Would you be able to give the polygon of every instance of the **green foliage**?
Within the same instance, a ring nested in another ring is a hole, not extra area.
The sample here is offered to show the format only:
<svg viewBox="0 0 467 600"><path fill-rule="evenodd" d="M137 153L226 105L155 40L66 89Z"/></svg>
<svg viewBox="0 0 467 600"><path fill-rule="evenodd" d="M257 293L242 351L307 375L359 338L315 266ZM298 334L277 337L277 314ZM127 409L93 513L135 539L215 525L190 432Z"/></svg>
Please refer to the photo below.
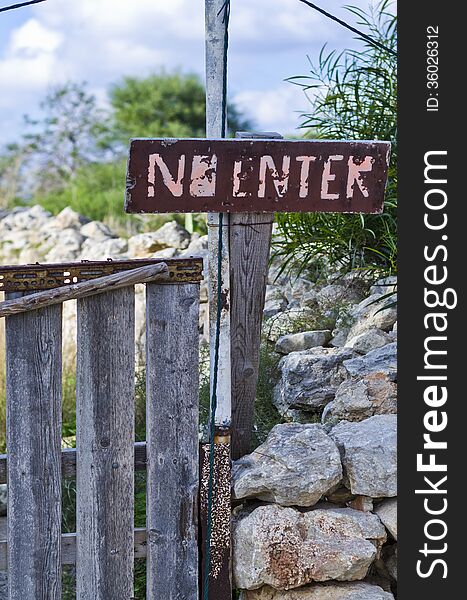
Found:
<svg viewBox="0 0 467 600"><path fill-rule="evenodd" d="M6 148L0 155L0 207L9 207L16 204L38 203L55 214L67 206L92 219L104 221L115 226L119 235L131 235L138 232L158 229L165 221L175 219L185 225L183 215L154 216L126 215L123 210L128 142L130 137L205 137L205 88L199 77L193 74L171 73L161 72L145 78L128 77L110 90L110 109L106 112L98 108L96 98L88 92L85 84L69 83L52 90L41 104L41 117L36 119L26 117L28 131L21 141ZM228 104L228 118L231 131L247 129L252 127L235 106ZM186 224L190 230L205 233L204 219L197 214L187 219Z"/></svg>
<svg viewBox="0 0 467 600"><path fill-rule="evenodd" d="M363 51L347 50L341 53L321 51L317 67L310 62L310 73L305 76L292 77L289 81L302 87L312 105L312 110L302 116L306 136L333 139L389 140L393 144L384 212L380 215L354 215L315 213L278 215L279 233L275 241L276 255L282 256L289 267L300 269L310 263L325 265L323 259L337 269L345 271L357 268L370 269L386 273L396 272L397 244L397 224L396 219L397 197L397 175L396 171L397 153L397 59L386 51L366 43ZM391 12L389 0L384 0L367 13L358 8L347 7L374 38L395 51L397 43L397 17Z"/></svg>
<svg viewBox="0 0 467 600"><path fill-rule="evenodd" d="M28 152L28 168L33 167L32 187L35 193L44 193L51 190L62 189L73 179L78 169L99 157L99 133L103 116L102 111L98 110L95 97L87 92L85 84L69 83L52 90L45 98L40 107L43 115L41 119L25 118L30 129L23 139Z"/></svg>
<svg viewBox="0 0 467 600"><path fill-rule="evenodd" d="M17 198L21 195L21 178L20 174L28 152L27 148L21 146L17 144L9 144L6 148L3 154L0 155L0 208L8 208L12 206Z"/></svg>
<svg viewBox="0 0 467 600"><path fill-rule="evenodd" d="M266 338L263 338L260 348L260 360L256 395L254 411L254 420L253 447L256 448L265 441L269 433L274 426L284 421L273 403L273 393L274 387L279 378L278 364L281 357L274 350L274 345L269 342Z"/></svg>
<svg viewBox="0 0 467 600"><path fill-rule="evenodd" d="M131 137L205 137L205 89L199 77L195 74L167 73L163 71L145 78L127 77L119 84L114 86L110 92L110 99L113 110L113 133L116 139L126 145ZM250 128L250 123L242 117L234 105L229 104L228 109L229 130L233 131Z"/></svg>

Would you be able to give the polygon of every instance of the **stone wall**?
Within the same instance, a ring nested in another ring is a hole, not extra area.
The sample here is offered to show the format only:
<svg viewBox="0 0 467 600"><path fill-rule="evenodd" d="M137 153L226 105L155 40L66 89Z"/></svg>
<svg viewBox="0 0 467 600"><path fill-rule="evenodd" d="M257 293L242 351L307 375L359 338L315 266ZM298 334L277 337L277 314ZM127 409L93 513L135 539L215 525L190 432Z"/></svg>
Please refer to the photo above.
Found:
<svg viewBox="0 0 467 600"><path fill-rule="evenodd" d="M264 330L280 355L279 378L274 391L274 403L286 422L273 428L266 441L251 454L235 462L233 469L233 493L238 505L234 512L234 584L243 591L242 600L388 600L394 598L397 578L397 333L395 298L396 278L388 278L367 289L355 273L336 280L330 273L329 281L319 284L303 279L271 278L267 293ZM318 324L317 314L328 329L305 328L307 323Z"/></svg>

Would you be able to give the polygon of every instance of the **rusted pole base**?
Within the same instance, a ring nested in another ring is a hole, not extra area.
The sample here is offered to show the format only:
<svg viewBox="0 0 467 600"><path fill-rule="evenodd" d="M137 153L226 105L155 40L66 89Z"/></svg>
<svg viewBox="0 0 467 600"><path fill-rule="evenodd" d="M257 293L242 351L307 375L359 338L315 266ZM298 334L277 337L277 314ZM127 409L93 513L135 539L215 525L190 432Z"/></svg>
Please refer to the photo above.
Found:
<svg viewBox="0 0 467 600"><path fill-rule="evenodd" d="M231 461L230 432L218 430L215 437L214 477L212 515L211 549L208 600L232 600L231 541ZM204 600L205 594L206 547L208 523L208 501L210 462L210 444L202 444L200 448L200 548L201 558L200 581L200 600Z"/></svg>

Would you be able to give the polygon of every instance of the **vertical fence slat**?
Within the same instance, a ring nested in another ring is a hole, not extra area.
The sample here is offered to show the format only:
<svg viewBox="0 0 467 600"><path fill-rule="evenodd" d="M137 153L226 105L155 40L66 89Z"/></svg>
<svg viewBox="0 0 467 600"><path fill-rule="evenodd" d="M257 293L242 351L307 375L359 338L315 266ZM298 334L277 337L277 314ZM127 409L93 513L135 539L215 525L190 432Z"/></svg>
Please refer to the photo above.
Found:
<svg viewBox="0 0 467 600"><path fill-rule="evenodd" d="M134 287L129 287L78 301L77 407L77 600L129 600L133 595L134 548L133 543L134 511L134 386L135 358L134 329Z"/></svg>
<svg viewBox="0 0 467 600"><path fill-rule="evenodd" d="M147 284L147 448L147 541L147 594L148 600L198 600L198 552L197 541L199 466L198 427L198 386L199 336L198 332L199 298L199 284L189 284L168 286Z"/></svg>
<svg viewBox="0 0 467 600"><path fill-rule="evenodd" d="M8 510L9 600L60 600L61 596L61 407L61 323L62 311L61 304L24 314L8 317L6 324L7 376ZM8 299L19 296L9 294Z"/></svg>

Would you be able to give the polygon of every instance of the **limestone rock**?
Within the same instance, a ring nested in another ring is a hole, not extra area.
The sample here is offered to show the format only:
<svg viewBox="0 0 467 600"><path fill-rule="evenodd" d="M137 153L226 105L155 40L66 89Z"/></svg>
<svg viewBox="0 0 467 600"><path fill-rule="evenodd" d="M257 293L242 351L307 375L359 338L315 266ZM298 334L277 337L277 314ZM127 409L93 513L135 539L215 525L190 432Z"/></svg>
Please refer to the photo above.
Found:
<svg viewBox="0 0 467 600"><path fill-rule="evenodd" d="M39 229L51 217L51 213L47 211L39 205L35 205L31 207L16 207L10 211L8 215L3 218L0 222L0 231L19 230L23 230L30 231L34 229Z"/></svg>
<svg viewBox="0 0 467 600"><path fill-rule="evenodd" d="M81 250L81 248L85 238L74 228L66 228L56 233L53 237L53 243L52 247L45 257L46 262L59 262L72 261L76 260ZM52 244L52 239L48 242Z"/></svg>
<svg viewBox="0 0 467 600"><path fill-rule="evenodd" d="M175 221L167 222L155 232L155 237L161 248L165 248L169 247L179 249L186 249L189 245L191 238L189 232Z"/></svg>
<svg viewBox="0 0 467 600"><path fill-rule="evenodd" d="M370 287L370 294L379 294L384 295L393 293L397 291L397 276L388 276L377 281L374 285Z"/></svg>
<svg viewBox="0 0 467 600"><path fill-rule="evenodd" d="M281 354L288 354L292 352L307 350L315 347L324 346L328 343L331 337L331 330L317 330L315 331L307 331L299 333L286 335L279 338L275 347L275 351Z"/></svg>
<svg viewBox="0 0 467 600"><path fill-rule="evenodd" d="M321 288L318 293L318 301L321 306L328 306L332 305L336 306L344 304L345 305L359 303L365 296L363 288L360 282L356 281L343 281L327 285Z"/></svg>
<svg viewBox="0 0 467 600"><path fill-rule="evenodd" d="M334 347L341 347L345 346L350 329L349 327L339 327L334 329L332 333L332 338L329 344Z"/></svg>
<svg viewBox="0 0 467 600"><path fill-rule="evenodd" d="M347 504L351 508L365 512L373 512L373 499L367 496L357 496Z"/></svg>
<svg viewBox="0 0 467 600"><path fill-rule="evenodd" d="M156 251L161 249L160 245L155 238L155 232L147 232L149 233L144 233L133 236L128 240L128 246L129 254L133 257L145 257L149 256Z"/></svg>
<svg viewBox="0 0 467 600"><path fill-rule="evenodd" d="M281 312L284 311L288 303L286 298L281 290L275 286L270 286L270 284L267 288L265 298L265 303L264 307L263 314L264 319L268 319Z"/></svg>
<svg viewBox="0 0 467 600"><path fill-rule="evenodd" d="M289 409L296 409L308 411L315 411L323 407L334 398L337 388L347 376L343 364L354 356L353 350L344 348L323 348L319 347L300 352L294 352L282 358L279 364L281 375L280 379L274 391L274 403L281 414L286 414Z"/></svg>
<svg viewBox="0 0 467 600"><path fill-rule="evenodd" d="M166 249L185 249L189 246L190 235L186 230L174 221L162 225L160 229L152 232L142 233L131 237L128 241L129 254L134 257L145 257L150 256L154 253Z"/></svg>
<svg viewBox="0 0 467 600"><path fill-rule="evenodd" d="M336 488L342 478L342 470L339 452L335 444L320 425L314 424L305 425L286 423L274 427L266 441L252 453L235 462L233 469L233 491L235 499L254 498L277 503L286 506L311 506L317 503L323 495Z"/></svg>
<svg viewBox="0 0 467 600"><path fill-rule="evenodd" d="M112 233L108 227L102 223L98 221L92 221L87 223L81 227L80 232L84 237L91 238L92 240L101 241L105 240L105 239L114 237Z"/></svg>
<svg viewBox="0 0 467 600"><path fill-rule="evenodd" d="M352 348L359 353L364 354L384 346L393 341L389 334L380 329L371 329L347 340L345 345Z"/></svg>
<svg viewBox="0 0 467 600"><path fill-rule="evenodd" d="M91 221L69 207L66 207L46 225L51 228L64 229L80 229L84 225L85 225Z"/></svg>
<svg viewBox="0 0 467 600"><path fill-rule="evenodd" d="M280 312L269 318L265 327L265 330L268 340L275 343L280 337L288 334L299 324L304 323L313 318L313 310L306 308L290 308L290 304L286 311Z"/></svg>
<svg viewBox="0 0 467 600"><path fill-rule="evenodd" d="M291 508L283 508L276 505L260 506L245 516L240 515L234 523L233 535L234 551L233 569L236 588L252 590L267 585L279 590L290 590L316 581L321 582L332 580L350 581L363 579L386 539L386 532L378 517L370 513L365 513L347 508L321 508L302 513Z"/></svg>
<svg viewBox="0 0 467 600"><path fill-rule="evenodd" d="M351 339L362 333L371 329L377 328L387 332L392 328L397 319L397 308L394 304L397 300L396 296L388 298L384 298L384 294L372 294L353 308L350 313L349 318L353 323L349 332L348 339Z"/></svg>
<svg viewBox="0 0 467 600"><path fill-rule="evenodd" d="M182 257L200 257L207 260L208 254L208 235L201 236L195 232L191 237L191 240L187 248L179 255Z"/></svg>
<svg viewBox="0 0 467 600"><path fill-rule="evenodd" d="M373 498L392 497L397 496L397 415L377 415L358 423L342 422L332 429L330 435L336 443L340 450L344 472L344 482L353 494L369 496Z"/></svg>
<svg viewBox="0 0 467 600"><path fill-rule="evenodd" d="M117 258L121 259L125 257L121 256L126 252L128 246L127 241L121 238L104 238L100 240L96 240L89 238L83 242L79 259L84 260L105 260L108 258Z"/></svg>
<svg viewBox="0 0 467 600"><path fill-rule="evenodd" d="M391 498L383 501L376 507L375 512L379 517L393 538L397 541L397 498Z"/></svg>
<svg viewBox="0 0 467 600"><path fill-rule="evenodd" d="M384 591L381 587L362 582L348 582L342 583L334 582L325 584L316 584L298 589L287 591L280 591L270 587L266 586L258 590L246 591L242 593L241 600L394 600L394 596L390 593Z"/></svg>
<svg viewBox="0 0 467 600"><path fill-rule="evenodd" d="M322 423L328 425L334 425L343 420L358 422L377 414L397 414L397 386L383 373L374 373L359 379L349 379L343 382L336 391L335 399L325 406L322 416Z"/></svg>
<svg viewBox="0 0 467 600"><path fill-rule="evenodd" d="M344 365L348 373L352 376L362 377L374 373L384 373L393 381L397 380L397 343L393 342L382 347L372 351L361 357L345 361Z"/></svg>

